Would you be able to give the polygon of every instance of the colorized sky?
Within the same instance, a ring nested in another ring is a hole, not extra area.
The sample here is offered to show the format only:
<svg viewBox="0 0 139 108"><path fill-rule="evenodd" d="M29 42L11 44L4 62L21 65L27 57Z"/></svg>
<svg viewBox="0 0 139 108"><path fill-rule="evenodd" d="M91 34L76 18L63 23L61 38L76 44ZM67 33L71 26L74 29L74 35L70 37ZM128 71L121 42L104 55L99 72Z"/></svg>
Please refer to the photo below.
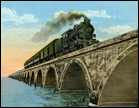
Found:
<svg viewBox="0 0 139 108"><path fill-rule="evenodd" d="M64 27L58 32L54 34L49 36L45 41L40 41L38 42L32 41L32 39L35 33L39 32L43 26L44 25L52 18L56 18L59 13L62 12L66 14L71 11L80 12L84 13L91 20L91 24L94 26L96 35L98 40L102 41L119 35L125 32L131 31L137 29L138 29L138 1L1 1L1 76L4 77L8 76L8 75L17 71L24 68L23 65L26 60L43 47L49 42L55 38L59 38L62 33L67 30L73 28L74 24L78 23L84 19L81 19L77 21L70 25L67 25Z"/></svg>

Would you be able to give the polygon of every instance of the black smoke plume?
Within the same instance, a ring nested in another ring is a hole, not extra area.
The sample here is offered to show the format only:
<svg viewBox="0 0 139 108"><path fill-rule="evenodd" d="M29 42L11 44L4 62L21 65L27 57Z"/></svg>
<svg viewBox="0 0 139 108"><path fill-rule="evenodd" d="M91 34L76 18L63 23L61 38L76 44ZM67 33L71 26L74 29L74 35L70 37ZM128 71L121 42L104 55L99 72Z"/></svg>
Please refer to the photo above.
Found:
<svg viewBox="0 0 139 108"><path fill-rule="evenodd" d="M73 24L75 20L76 21L80 20L83 16L84 17L86 16L81 12L70 11L69 13L65 13L60 11L61 12L57 13L57 17L52 18L46 23L47 24L43 26L39 32L35 33L31 40L34 42L43 42L47 41L50 36L55 34L56 33L60 32L62 28L68 24Z"/></svg>

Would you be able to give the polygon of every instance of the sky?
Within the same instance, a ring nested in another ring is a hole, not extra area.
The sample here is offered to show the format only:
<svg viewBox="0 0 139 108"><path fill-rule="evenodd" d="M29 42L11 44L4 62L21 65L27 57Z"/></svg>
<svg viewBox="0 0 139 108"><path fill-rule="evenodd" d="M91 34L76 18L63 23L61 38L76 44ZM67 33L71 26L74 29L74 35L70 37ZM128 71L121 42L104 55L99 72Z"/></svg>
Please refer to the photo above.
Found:
<svg viewBox="0 0 139 108"><path fill-rule="evenodd" d="M45 40L41 41L32 41L32 39L36 33L40 32L45 25L52 19L58 17L59 13L63 13L66 14L72 11L77 12L81 12L87 16L91 21L91 23L94 27L95 29L95 33L98 40L103 41L105 40L133 30L138 29L138 1L1 1L1 77L7 77L8 75L24 68L24 62L34 54L55 38L60 38L61 34L65 31L74 27L74 24L78 24L81 21L83 21L83 18L70 24L65 25L63 28L56 33L49 36L46 35L46 36Z"/></svg>

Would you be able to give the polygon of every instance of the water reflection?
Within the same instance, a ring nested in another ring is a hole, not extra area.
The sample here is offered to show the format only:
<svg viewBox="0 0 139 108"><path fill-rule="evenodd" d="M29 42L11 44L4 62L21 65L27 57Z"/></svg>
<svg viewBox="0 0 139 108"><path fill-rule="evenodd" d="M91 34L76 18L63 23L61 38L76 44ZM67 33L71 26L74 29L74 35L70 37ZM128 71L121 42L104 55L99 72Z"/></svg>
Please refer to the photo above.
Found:
<svg viewBox="0 0 139 108"><path fill-rule="evenodd" d="M61 93L53 92L54 89L52 88L44 88L36 87L36 89L35 90L37 95L41 97L44 101L42 103L44 107L87 107L88 105L89 100L88 93L86 92L81 92L75 93L77 92L69 93ZM84 103L83 101L84 98Z"/></svg>

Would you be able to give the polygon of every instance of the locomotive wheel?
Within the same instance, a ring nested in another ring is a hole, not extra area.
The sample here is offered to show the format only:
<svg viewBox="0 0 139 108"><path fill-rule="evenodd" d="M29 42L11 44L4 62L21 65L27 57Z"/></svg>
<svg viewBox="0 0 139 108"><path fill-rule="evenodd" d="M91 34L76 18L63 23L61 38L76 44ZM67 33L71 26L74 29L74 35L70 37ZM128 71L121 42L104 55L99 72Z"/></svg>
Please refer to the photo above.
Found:
<svg viewBox="0 0 139 108"><path fill-rule="evenodd" d="M63 54L63 52L61 52L61 57Z"/></svg>
<svg viewBox="0 0 139 108"><path fill-rule="evenodd" d="M67 49L66 52L67 55L69 53L69 49Z"/></svg>
<svg viewBox="0 0 139 108"><path fill-rule="evenodd" d="M71 47L69 51L72 52L72 48Z"/></svg>
<svg viewBox="0 0 139 108"><path fill-rule="evenodd" d="M59 56L62 56L62 52L61 53L60 51Z"/></svg>
<svg viewBox="0 0 139 108"><path fill-rule="evenodd" d="M58 57L60 57L60 51L58 54Z"/></svg>
<svg viewBox="0 0 139 108"><path fill-rule="evenodd" d="M82 49L83 47L81 44L78 49Z"/></svg>
<svg viewBox="0 0 139 108"><path fill-rule="evenodd" d="M76 49L77 48L73 47L73 51L76 51Z"/></svg>
<svg viewBox="0 0 139 108"><path fill-rule="evenodd" d="M75 46L75 51L78 50L77 46L76 48Z"/></svg>
<svg viewBox="0 0 139 108"><path fill-rule="evenodd" d="M53 57L52 55L50 59L54 59L54 55Z"/></svg>
<svg viewBox="0 0 139 108"><path fill-rule="evenodd" d="M58 57L58 53L57 52L56 57Z"/></svg>
<svg viewBox="0 0 139 108"><path fill-rule="evenodd" d="M60 57L60 51L58 54L58 57Z"/></svg>
<svg viewBox="0 0 139 108"><path fill-rule="evenodd" d="M67 54L66 53L66 50L64 50L63 55Z"/></svg>
<svg viewBox="0 0 139 108"><path fill-rule="evenodd" d="M65 50L63 54L65 54L63 55L67 54L67 50Z"/></svg>
<svg viewBox="0 0 139 108"><path fill-rule="evenodd" d="M63 54L64 55L69 53L69 49L66 49Z"/></svg>
<svg viewBox="0 0 139 108"><path fill-rule="evenodd" d="M69 53L69 49L67 49L66 52L67 55Z"/></svg>
<svg viewBox="0 0 139 108"><path fill-rule="evenodd" d="M73 47L69 50L72 52L75 51L75 47Z"/></svg>

